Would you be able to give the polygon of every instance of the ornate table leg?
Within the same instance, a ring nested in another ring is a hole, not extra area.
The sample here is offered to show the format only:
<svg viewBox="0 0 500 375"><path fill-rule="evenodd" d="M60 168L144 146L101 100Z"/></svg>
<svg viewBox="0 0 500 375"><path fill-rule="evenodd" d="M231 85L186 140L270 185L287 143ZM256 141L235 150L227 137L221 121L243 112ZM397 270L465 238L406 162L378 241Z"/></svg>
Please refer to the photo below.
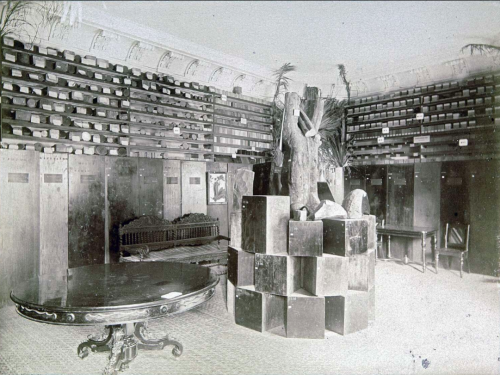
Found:
<svg viewBox="0 0 500 375"><path fill-rule="evenodd" d="M145 323L140 322L135 324L135 335L139 341L138 347L141 349L152 350L162 350L165 346L169 345L173 345L172 353L175 357L179 357L183 351L183 346L177 341L170 339L168 335L161 339L148 339L143 336L147 328Z"/></svg>
<svg viewBox="0 0 500 375"><path fill-rule="evenodd" d="M423 273L425 273L426 269L426 235L424 234L422 234L422 251L423 269Z"/></svg>
<svg viewBox="0 0 500 375"><path fill-rule="evenodd" d="M89 353L89 349L93 352L111 351L108 363L103 373L105 375L116 375L118 371L128 368L128 364L136 357L139 349L154 350L162 350L165 346L170 345L174 346L172 353L175 357L179 357L183 351L182 344L166 336L161 339L148 339L144 337L147 323L140 322L136 323L130 323L118 325L106 326L109 330L108 336L104 340L99 340L91 338L78 346L78 354L83 360Z"/></svg>
<svg viewBox="0 0 500 375"><path fill-rule="evenodd" d="M439 254L438 255L437 248L437 236L435 233L432 238L433 253L434 253L435 265L436 275L438 272Z"/></svg>
<svg viewBox="0 0 500 375"><path fill-rule="evenodd" d="M391 259L390 245L391 237L390 235L387 235L387 242L388 240L387 247L387 258L390 259Z"/></svg>
<svg viewBox="0 0 500 375"><path fill-rule="evenodd" d="M79 357L83 359L83 358L87 357L89 353L89 348L92 352L96 352L111 351L109 344L112 338L113 328L112 326L105 326L109 331L107 336L104 340L100 340L89 337L88 341L82 343L78 346L77 353Z"/></svg>

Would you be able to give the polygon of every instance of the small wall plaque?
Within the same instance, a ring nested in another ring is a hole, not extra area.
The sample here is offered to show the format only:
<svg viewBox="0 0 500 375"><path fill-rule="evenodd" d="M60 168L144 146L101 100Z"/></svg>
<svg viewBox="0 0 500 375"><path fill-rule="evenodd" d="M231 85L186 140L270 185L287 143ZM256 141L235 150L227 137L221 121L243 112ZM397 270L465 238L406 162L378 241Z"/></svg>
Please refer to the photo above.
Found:
<svg viewBox="0 0 500 375"><path fill-rule="evenodd" d="M168 185L173 184L178 184L178 177L167 177L166 180L166 182Z"/></svg>
<svg viewBox="0 0 500 375"><path fill-rule="evenodd" d="M63 178L62 174L44 174L44 183L61 183L63 182Z"/></svg>
<svg viewBox="0 0 500 375"><path fill-rule="evenodd" d="M8 182L11 183L29 183L29 173L8 173Z"/></svg>

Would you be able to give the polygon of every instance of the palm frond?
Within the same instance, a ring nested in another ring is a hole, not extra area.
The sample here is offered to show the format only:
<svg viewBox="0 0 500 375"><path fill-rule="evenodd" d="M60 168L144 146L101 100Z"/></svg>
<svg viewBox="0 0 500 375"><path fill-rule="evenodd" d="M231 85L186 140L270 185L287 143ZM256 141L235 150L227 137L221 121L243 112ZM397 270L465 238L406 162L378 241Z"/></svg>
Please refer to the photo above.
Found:
<svg viewBox="0 0 500 375"><path fill-rule="evenodd" d="M285 63L278 69L274 71L273 76L276 80L276 89L275 94L273 100L274 105L278 105L277 101L280 94L284 91L288 90L289 84L291 80L287 75L288 74L295 71L296 67L290 63Z"/></svg>
<svg viewBox="0 0 500 375"><path fill-rule="evenodd" d="M490 53L500 53L500 46L498 46L487 44L468 44L463 47L462 47L461 51L462 53L470 49L470 54L473 55L475 51L476 52L481 53L479 54Z"/></svg>

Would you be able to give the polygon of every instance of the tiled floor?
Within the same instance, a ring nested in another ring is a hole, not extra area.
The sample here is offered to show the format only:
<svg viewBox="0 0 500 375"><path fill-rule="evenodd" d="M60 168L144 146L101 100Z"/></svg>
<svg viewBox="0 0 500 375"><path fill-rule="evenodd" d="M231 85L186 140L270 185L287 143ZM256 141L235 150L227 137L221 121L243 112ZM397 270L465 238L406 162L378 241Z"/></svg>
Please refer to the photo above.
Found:
<svg viewBox="0 0 500 375"><path fill-rule="evenodd" d="M124 374L301 374L410 374L423 373L458 374L498 374L500 370L500 307L499 289L496 278L473 274L465 274L462 280L456 271L441 270L437 276L432 268L423 274L420 267L378 262L376 268L376 321L366 330L344 337L329 331L324 340L287 339L267 333L263 334L235 325L225 308L224 298L225 288L218 286L216 296L204 306L184 314L152 321L149 326L152 336L168 332L184 344L184 354L176 361L168 349L161 351L141 351ZM104 353L92 354L83 361L76 356L76 347L90 334L98 331L92 327L71 327L47 325L26 320L16 314L13 305L0 309L0 374L101 374L108 357Z"/></svg>

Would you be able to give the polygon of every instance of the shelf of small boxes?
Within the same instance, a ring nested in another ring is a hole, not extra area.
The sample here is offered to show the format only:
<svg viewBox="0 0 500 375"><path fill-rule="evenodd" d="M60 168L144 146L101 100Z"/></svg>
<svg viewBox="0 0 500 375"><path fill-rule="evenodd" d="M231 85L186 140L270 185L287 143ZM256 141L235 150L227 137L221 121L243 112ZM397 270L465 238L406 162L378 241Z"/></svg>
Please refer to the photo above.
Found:
<svg viewBox="0 0 500 375"><path fill-rule="evenodd" d="M47 153L60 152L126 156L127 151L129 127L128 98L128 86L130 82L124 66L110 64L106 61L90 56L80 57L69 51L60 52L55 49L23 44L10 38L4 38L2 49L2 147L17 149L33 149Z"/></svg>
<svg viewBox="0 0 500 375"><path fill-rule="evenodd" d="M356 99L354 103L346 109L346 123L348 137L354 138L352 151L355 158L354 164L384 164L398 162L409 163L428 158L432 160L456 160L466 158L485 158L498 157L498 147L491 141L495 139L495 131L500 127L500 96L495 95L500 93L500 74L489 74L466 79L462 81L453 81L390 93L385 95Z"/></svg>
<svg viewBox="0 0 500 375"><path fill-rule="evenodd" d="M130 131L134 144L130 147L133 151L139 144L141 148L150 147L153 152L155 147L169 150L162 156L170 158L178 158L194 160L213 160L213 117L214 109L213 96L214 88L201 85L195 82L182 82L170 76L148 72L143 73L138 69L131 69L130 108ZM141 134L150 138L146 139L136 139L135 134Z"/></svg>
<svg viewBox="0 0 500 375"><path fill-rule="evenodd" d="M273 117L271 103L249 97L239 94L230 93L216 89L215 95L214 130L214 155L222 157L229 157L233 158L240 157L247 158L248 162L255 163L264 162L266 153L272 149L272 135Z"/></svg>

